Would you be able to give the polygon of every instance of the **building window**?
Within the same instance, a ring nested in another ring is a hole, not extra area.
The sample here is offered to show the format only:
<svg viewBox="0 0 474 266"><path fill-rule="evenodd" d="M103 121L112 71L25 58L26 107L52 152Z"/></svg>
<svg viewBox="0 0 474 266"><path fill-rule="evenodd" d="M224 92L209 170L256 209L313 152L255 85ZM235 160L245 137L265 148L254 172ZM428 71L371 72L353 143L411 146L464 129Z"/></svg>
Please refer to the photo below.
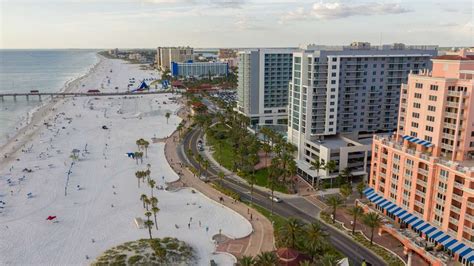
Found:
<svg viewBox="0 0 474 266"><path fill-rule="evenodd" d="M423 84L421 83L416 83L415 86L417 88L423 88Z"/></svg>
<svg viewBox="0 0 474 266"><path fill-rule="evenodd" d="M433 116L427 116L427 121L434 122L435 121L435 117Z"/></svg>
<svg viewBox="0 0 474 266"><path fill-rule="evenodd" d="M416 93L415 92L414 97L420 99L422 98L422 94L420 93Z"/></svg>
<svg viewBox="0 0 474 266"><path fill-rule="evenodd" d="M419 108L417 109L421 108L421 104L419 103L415 103L417 102L413 103L413 107L415 108Z"/></svg>
<svg viewBox="0 0 474 266"><path fill-rule="evenodd" d="M433 95L430 95L429 98L430 101L436 101L437 99L437 97Z"/></svg>
<svg viewBox="0 0 474 266"><path fill-rule="evenodd" d="M433 132L434 128L431 126L426 126L426 130L430 132Z"/></svg>
<svg viewBox="0 0 474 266"><path fill-rule="evenodd" d="M417 113L413 112L412 115L413 118L419 118L420 117L419 113Z"/></svg>
<svg viewBox="0 0 474 266"><path fill-rule="evenodd" d="M428 108L429 111L434 111L432 112L436 111L436 107L434 106L429 105Z"/></svg>
<svg viewBox="0 0 474 266"><path fill-rule="evenodd" d="M438 85L431 85L430 88L430 90L434 91L438 91Z"/></svg>
<svg viewBox="0 0 474 266"><path fill-rule="evenodd" d="M417 128L418 128L418 123L414 122L412 122L411 125L412 127Z"/></svg>

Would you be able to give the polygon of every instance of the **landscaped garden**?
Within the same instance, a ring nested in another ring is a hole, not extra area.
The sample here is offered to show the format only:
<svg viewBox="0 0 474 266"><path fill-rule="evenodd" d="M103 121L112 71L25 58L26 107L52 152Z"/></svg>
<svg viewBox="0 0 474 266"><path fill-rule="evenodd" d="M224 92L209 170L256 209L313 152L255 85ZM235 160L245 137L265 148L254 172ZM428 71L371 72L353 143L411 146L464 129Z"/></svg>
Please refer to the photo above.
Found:
<svg viewBox="0 0 474 266"><path fill-rule="evenodd" d="M186 243L175 238L166 237L162 239L155 238L153 239L142 239L125 243L112 248L106 251L93 262L92 265L159 265L190 265L196 263L193 249L188 245Z"/></svg>

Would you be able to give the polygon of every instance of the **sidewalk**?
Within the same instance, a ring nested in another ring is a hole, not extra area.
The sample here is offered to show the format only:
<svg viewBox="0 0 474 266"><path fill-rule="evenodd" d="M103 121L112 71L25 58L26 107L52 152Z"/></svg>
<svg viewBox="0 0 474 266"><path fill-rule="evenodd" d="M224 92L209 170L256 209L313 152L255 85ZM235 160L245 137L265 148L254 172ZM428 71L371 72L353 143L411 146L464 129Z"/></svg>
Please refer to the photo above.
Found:
<svg viewBox="0 0 474 266"><path fill-rule="evenodd" d="M220 197L226 199L221 204L235 211L247 219L252 225L253 231L249 236L239 239L227 239L224 241L219 241L216 251L227 252L237 257L246 256L255 256L264 251L271 251L275 249L274 244L274 236L273 227L270 221L264 216L255 210L240 202L236 202L231 198L216 190L193 175L188 169L181 166L177 151L180 146L180 141L178 141L178 131L176 131L166 140L165 147L165 155L168 162L175 172L179 174L181 186L192 187L196 189L208 197L218 202ZM187 110L181 110L178 114L183 120L187 120ZM190 121L186 121L186 128L190 125ZM249 219L252 214L252 220Z"/></svg>

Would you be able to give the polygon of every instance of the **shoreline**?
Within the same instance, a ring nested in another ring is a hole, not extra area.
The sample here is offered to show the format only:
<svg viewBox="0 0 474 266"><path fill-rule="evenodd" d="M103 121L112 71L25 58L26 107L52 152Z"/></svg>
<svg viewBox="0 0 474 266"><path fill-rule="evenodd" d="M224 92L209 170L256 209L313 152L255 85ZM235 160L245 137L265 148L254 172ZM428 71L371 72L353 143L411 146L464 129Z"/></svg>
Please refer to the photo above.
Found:
<svg viewBox="0 0 474 266"><path fill-rule="evenodd" d="M56 105L64 102L64 98L53 98L47 100L43 103L33 108L27 112L27 118L23 117L17 124L23 124L23 126L19 127L8 139L5 143L0 146L0 170L13 160L15 160L14 155L29 142L33 140L36 135L37 131L41 128L41 124L53 115L56 110ZM94 73L101 64L105 62L106 58L97 53L96 56L100 59L93 65L92 65L86 73L74 79L65 82L63 87L58 92L70 92L76 89L80 89L80 82Z"/></svg>

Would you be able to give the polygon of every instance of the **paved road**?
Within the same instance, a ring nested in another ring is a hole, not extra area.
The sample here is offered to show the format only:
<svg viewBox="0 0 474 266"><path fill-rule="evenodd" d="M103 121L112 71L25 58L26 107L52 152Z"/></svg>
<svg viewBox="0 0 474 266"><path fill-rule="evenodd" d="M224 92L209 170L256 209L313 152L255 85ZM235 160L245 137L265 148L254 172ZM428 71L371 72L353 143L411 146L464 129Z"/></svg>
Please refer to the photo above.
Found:
<svg viewBox="0 0 474 266"><path fill-rule="evenodd" d="M240 195L242 200L248 201L253 200L253 203L262 207L268 210L272 210L277 214L284 217L296 217L308 223L313 222L320 209L303 199L299 200L286 200L280 203L273 203L269 198L269 194L255 189L251 200L249 185L226 177L222 185L227 188L232 190ZM326 225L322 224L323 228L329 233L331 243L340 251L351 260L360 266L363 259L369 262L373 265L386 265L385 262L365 248L356 243L346 235ZM199 168L198 162L192 158L186 156L185 151L190 149L195 154L199 153L197 146L198 139L202 139L202 131L194 128L190 133L185 136L181 148L178 148L178 155L182 161L191 164L194 168ZM216 181L219 170L212 167L209 167L205 174L211 180Z"/></svg>

